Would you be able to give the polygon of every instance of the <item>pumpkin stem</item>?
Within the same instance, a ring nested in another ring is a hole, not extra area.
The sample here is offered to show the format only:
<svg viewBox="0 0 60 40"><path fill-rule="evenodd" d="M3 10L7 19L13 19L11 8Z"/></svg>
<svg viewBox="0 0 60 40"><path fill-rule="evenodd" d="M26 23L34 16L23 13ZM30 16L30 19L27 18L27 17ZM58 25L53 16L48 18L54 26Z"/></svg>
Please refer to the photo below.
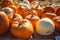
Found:
<svg viewBox="0 0 60 40"><path fill-rule="evenodd" d="M19 23L17 28L19 29L21 25L25 23L26 22L28 21L18 21Z"/></svg>

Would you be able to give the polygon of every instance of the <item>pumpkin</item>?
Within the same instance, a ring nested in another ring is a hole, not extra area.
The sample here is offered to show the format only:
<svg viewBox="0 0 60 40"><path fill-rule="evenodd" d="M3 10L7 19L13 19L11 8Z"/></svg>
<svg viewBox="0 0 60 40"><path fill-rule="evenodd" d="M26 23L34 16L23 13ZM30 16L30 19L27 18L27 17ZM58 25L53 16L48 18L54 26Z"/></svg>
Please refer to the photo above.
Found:
<svg viewBox="0 0 60 40"><path fill-rule="evenodd" d="M56 31L59 32L60 32L60 16L56 16L58 17L54 17L53 19L54 25L55 23Z"/></svg>
<svg viewBox="0 0 60 40"><path fill-rule="evenodd" d="M60 6L57 6L54 8L56 13L57 9L59 9L60 7Z"/></svg>
<svg viewBox="0 0 60 40"><path fill-rule="evenodd" d="M16 6L10 6L11 9L13 9L14 13L17 13L17 9Z"/></svg>
<svg viewBox="0 0 60 40"><path fill-rule="evenodd" d="M55 26L52 20L48 18L42 18L42 20L41 18L39 22L37 22L36 27L36 32L40 35L50 35L54 32L55 28Z"/></svg>
<svg viewBox="0 0 60 40"><path fill-rule="evenodd" d="M34 10L29 9L25 11L24 16L25 17L29 15L33 15L31 14L33 13L38 16L36 11Z"/></svg>
<svg viewBox="0 0 60 40"><path fill-rule="evenodd" d="M12 25L11 26L11 33L13 36L18 38L27 39L31 37L33 33L33 27L31 23L26 19L24 19L20 21L13 21Z"/></svg>
<svg viewBox="0 0 60 40"><path fill-rule="evenodd" d="M25 12L29 10L27 9L31 9L30 8L28 5L24 4L25 5L21 5L18 7L17 14L19 14L24 18L26 17L24 15L27 13Z"/></svg>
<svg viewBox="0 0 60 40"><path fill-rule="evenodd" d="M55 11L53 7L45 7L44 9L44 13L48 12L49 13L54 13Z"/></svg>
<svg viewBox="0 0 60 40"><path fill-rule="evenodd" d="M43 11L40 9L36 9L37 14L40 19L43 14Z"/></svg>
<svg viewBox="0 0 60 40"><path fill-rule="evenodd" d="M2 33L2 35L6 33L8 31L9 27L9 21L7 15L2 11L0 11L0 36Z"/></svg>
<svg viewBox="0 0 60 40"><path fill-rule="evenodd" d="M56 15L60 16L60 9L59 7L56 11Z"/></svg>
<svg viewBox="0 0 60 40"><path fill-rule="evenodd" d="M57 16L55 13L45 13L40 17L43 18L48 18L52 19Z"/></svg>
<svg viewBox="0 0 60 40"><path fill-rule="evenodd" d="M13 2L9 1L3 1L2 4L2 8L12 6L13 4Z"/></svg>
<svg viewBox="0 0 60 40"><path fill-rule="evenodd" d="M25 19L28 19L32 24L35 29L36 25L36 24L40 19L33 11L31 14L26 16Z"/></svg>
<svg viewBox="0 0 60 40"><path fill-rule="evenodd" d="M20 7L18 7L17 12L17 14L20 14L24 19L24 12L25 10Z"/></svg>
<svg viewBox="0 0 60 40"><path fill-rule="evenodd" d="M23 20L23 17L22 16L18 14L14 14L13 17L13 21L16 21Z"/></svg>
<svg viewBox="0 0 60 40"><path fill-rule="evenodd" d="M3 8L2 7L2 11L3 11L7 14L9 21L10 24L12 22L13 14L13 10L11 8L7 7Z"/></svg>

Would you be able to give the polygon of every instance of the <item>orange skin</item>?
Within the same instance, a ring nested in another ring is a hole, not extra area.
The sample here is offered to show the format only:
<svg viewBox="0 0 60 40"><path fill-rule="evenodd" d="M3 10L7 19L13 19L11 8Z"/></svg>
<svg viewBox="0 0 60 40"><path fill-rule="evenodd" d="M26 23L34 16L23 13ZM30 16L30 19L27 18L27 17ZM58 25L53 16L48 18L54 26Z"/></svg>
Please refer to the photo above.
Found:
<svg viewBox="0 0 60 40"><path fill-rule="evenodd" d="M55 12L54 8L50 7L45 7L44 9L44 13L48 12L49 13L54 13Z"/></svg>
<svg viewBox="0 0 60 40"><path fill-rule="evenodd" d="M37 14L40 19L41 17L41 16L43 13L43 11L39 9L36 9Z"/></svg>
<svg viewBox="0 0 60 40"><path fill-rule="evenodd" d="M59 7L56 11L56 15L60 16L60 9Z"/></svg>
<svg viewBox="0 0 60 40"><path fill-rule="evenodd" d="M18 7L17 12L17 14L19 14L24 18L25 9L23 9L20 7Z"/></svg>
<svg viewBox="0 0 60 40"><path fill-rule="evenodd" d="M45 13L40 17L43 18L48 18L52 19L57 16L55 13Z"/></svg>
<svg viewBox="0 0 60 40"><path fill-rule="evenodd" d="M31 35L33 34L33 27L32 24L30 22L24 19L24 20L23 20L19 22L18 21L13 21L12 26L11 26L11 33L14 37L17 37L17 38L27 39L30 38ZM26 22L22 22L22 21L26 21ZM21 25L18 24L21 23ZM22 23L21 22L22 22ZM28 24L28 25L27 25ZM18 25L18 26L17 25ZM25 26L24 26L25 25Z"/></svg>
<svg viewBox="0 0 60 40"><path fill-rule="evenodd" d="M34 29L36 28L36 24L40 19L38 16L36 16L37 17L31 15L31 16L29 15L24 18L29 20L33 26ZM34 19L33 17L35 17ZM32 17L31 16L32 16ZM33 18L33 19L32 18Z"/></svg>
<svg viewBox="0 0 60 40"><path fill-rule="evenodd" d="M34 10L32 10L26 9L24 14L24 18L25 17L29 15L32 15L32 12L36 15L38 16L36 11Z"/></svg>
<svg viewBox="0 0 60 40"><path fill-rule="evenodd" d="M3 1L2 4L2 8L12 6L13 4L13 2L7 1Z"/></svg>
<svg viewBox="0 0 60 40"><path fill-rule="evenodd" d="M53 18L53 23L54 21L55 27L57 32L60 32L60 16L56 16L58 17Z"/></svg>
<svg viewBox="0 0 60 40"><path fill-rule="evenodd" d="M2 35L6 33L8 31L9 27L9 20L6 14L2 11L0 11L0 36L2 33Z"/></svg>
<svg viewBox="0 0 60 40"><path fill-rule="evenodd" d="M56 12L58 8L59 10L60 6L57 6L53 9L55 9L55 14Z"/></svg>

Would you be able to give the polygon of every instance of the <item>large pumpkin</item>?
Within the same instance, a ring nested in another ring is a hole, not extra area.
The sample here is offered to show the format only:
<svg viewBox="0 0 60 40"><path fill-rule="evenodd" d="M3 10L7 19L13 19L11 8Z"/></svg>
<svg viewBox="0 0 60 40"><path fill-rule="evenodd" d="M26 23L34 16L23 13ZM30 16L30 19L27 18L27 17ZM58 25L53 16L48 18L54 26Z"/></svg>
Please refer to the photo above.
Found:
<svg viewBox="0 0 60 40"><path fill-rule="evenodd" d="M33 33L33 28L32 24L27 20L25 19L21 21L13 21L11 28L11 34L15 37L20 38L27 39L31 37Z"/></svg>
<svg viewBox="0 0 60 40"><path fill-rule="evenodd" d="M4 11L7 15L9 19L9 23L13 22L12 21L13 15L13 10L11 8L7 7L3 8L2 7L2 11Z"/></svg>
<svg viewBox="0 0 60 40"><path fill-rule="evenodd" d="M9 21L7 16L4 12L0 11L0 35L3 34L5 34L9 28Z"/></svg>
<svg viewBox="0 0 60 40"><path fill-rule="evenodd" d="M60 32L60 16L56 16L58 17L53 18L53 21L55 25L57 33L58 32Z"/></svg>
<svg viewBox="0 0 60 40"><path fill-rule="evenodd" d="M60 9L59 7L56 11L56 15L60 16Z"/></svg>
<svg viewBox="0 0 60 40"><path fill-rule="evenodd" d="M36 14L32 13L31 14L26 16L25 19L28 19L32 24L35 29L36 25L36 24L40 19Z"/></svg>
<svg viewBox="0 0 60 40"><path fill-rule="evenodd" d="M42 18L44 19L40 19L40 20L36 25L36 32L41 35L49 35L53 33L55 29L55 25L54 25L53 21L48 18Z"/></svg>
<svg viewBox="0 0 60 40"><path fill-rule="evenodd" d="M48 18L52 19L57 16L55 13L45 13L40 17L43 18Z"/></svg>
<svg viewBox="0 0 60 40"><path fill-rule="evenodd" d="M54 13L55 11L53 7L45 7L44 9L44 13L48 12L49 13Z"/></svg>
<svg viewBox="0 0 60 40"><path fill-rule="evenodd" d="M12 6L13 4L13 2L9 1L3 1L2 4L2 8Z"/></svg>

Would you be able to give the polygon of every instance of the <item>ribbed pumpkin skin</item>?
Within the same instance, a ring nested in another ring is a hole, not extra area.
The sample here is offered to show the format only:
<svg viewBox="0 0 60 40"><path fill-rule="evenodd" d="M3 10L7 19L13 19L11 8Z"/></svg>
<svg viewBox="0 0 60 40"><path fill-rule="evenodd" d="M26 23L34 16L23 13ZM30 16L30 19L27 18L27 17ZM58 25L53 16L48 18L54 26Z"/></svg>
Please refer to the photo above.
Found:
<svg viewBox="0 0 60 40"><path fill-rule="evenodd" d="M25 19L23 20L27 22L23 23L22 22L22 26L21 24L20 26L18 21L14 21L11 27L11 34L15 37L25 39L27 39L31 37L33 33L33 28L32 24L27 20Z"/></svg>
<svg viewBox="0 0 60 40"><path fill-rule="evenodd" d="M44 9L44 13L48 12L49 13L54 13L55 12L54 8L50 7L45 7Z"/></svg>
<svg viewBox="0 0 60 40"><path fill-rule="evenodd" d="M60 16L60 9L59 7L56 11L56 15Z"/></svg>
<svg viewBox="0 0 60 40"><path fill-rule="evenodd" d="M57 16L55 13L45 13L40 17L43 18L48 18L52 19Z"/></svg>
<svg viewBox="0 0 60 40"><path fill-rule="evenodd" d="M9 21L7 16L4 12L0 11L0 35L3 34L5 34L7 31L9 27Z"/></svg>
<svg viewBox="0 0 60 40"><path fill-rule="evenodd" d="M54 17L53 20L53 21L55 25L56 31L60 33L60 16L56 16L58 17Z"/></svg>
<svg viewBox="0 0 60 40"><path fill-rule="evenodd" d="M35 16L29 15L24 18L27 19L31 22L31 23L33 26L33 28L36 28L36 24L40 19L38 16L34 15Z"/></svg>

